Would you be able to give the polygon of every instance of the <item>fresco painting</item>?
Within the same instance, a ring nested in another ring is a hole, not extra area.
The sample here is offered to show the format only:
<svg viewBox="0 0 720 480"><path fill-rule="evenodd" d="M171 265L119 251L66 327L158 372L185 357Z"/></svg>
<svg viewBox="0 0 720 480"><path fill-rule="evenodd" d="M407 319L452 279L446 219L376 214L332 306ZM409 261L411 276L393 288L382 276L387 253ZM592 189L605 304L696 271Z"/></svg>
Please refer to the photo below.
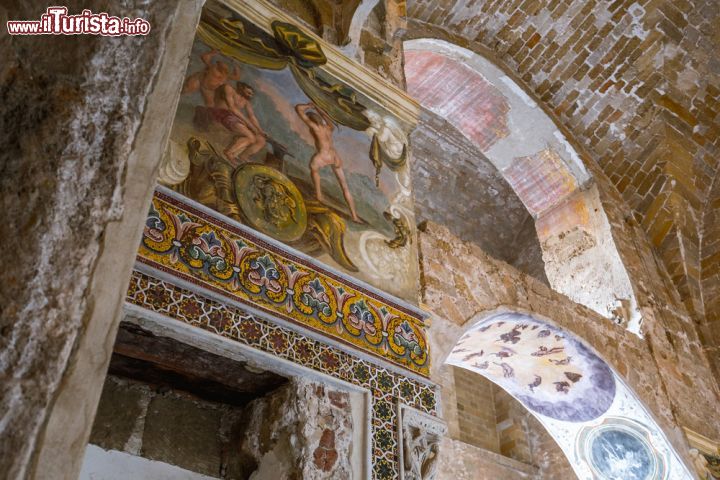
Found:
<svg viewBox="0 0 720 480"><path fill-rule="evenodd" d="M448 362L480 373L501 386L534 412L554 419L572 422L583 422L597 418L609 409L615 397L616 387L614 376L608 365L581 343L555 327L519 313L505 313L494 316L466 333L449 356Z"/></svg>
<svg viewBox="0 0 720 480"><path fill-rule="evenodd" d="M626 432L618 430L608 430L598 435L591 447L591 463L601 474L602 478L610 480L648 480L652 478L653 460L650 450L647 445L638 438Z"/></svg>
<svg viewBox="0 0 720 480"><path fill-rule="evenodd" d="M668 460L667 455L662 453L653 445L651 432L645 425L627 418L613 417L608 417L600 425L583 428L578 437L578 455L589 465L594 477L603 480L663 480L668 478Z"/></svg>
<svg viewBox="0 0 720 480"><path fill-rule="evenodd" d="M348 274L400 297L416 301L418 280L413 209L408 170L407 126L371 99L334 79L321 68L327 61L321 44L294 25L275 20L269 33L219 3L210 3L205 7L193 49L167 152L190 164L187 176L169 184L171 188L239 222L318 259L331 268Z"/></svg>

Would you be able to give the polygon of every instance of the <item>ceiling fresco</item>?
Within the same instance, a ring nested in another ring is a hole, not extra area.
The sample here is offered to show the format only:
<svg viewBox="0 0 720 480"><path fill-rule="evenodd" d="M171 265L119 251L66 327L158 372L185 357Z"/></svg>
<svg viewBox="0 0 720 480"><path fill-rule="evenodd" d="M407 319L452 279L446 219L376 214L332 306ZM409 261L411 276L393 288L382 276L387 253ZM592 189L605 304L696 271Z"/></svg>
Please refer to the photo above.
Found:
<svg viewBox="0 0 720 480"><path fill-rule="evenodd" d="M405 42L405 69L408 91L425 107L449 121L479 148L503 174L531 213L537 216L560 203L590 179L577 153L541 108L507 75L489 61L471 52L439 40L418 39ZM554 187L545 192L542 201L532 197L530 185L548 183ZM524 175L512 175L519 168ZM533 164L528 172L527 163Z"/></svg>
<svg viewBox="0 0 720 480"><path fill-rule="evenodd" d="M607 411L614 399L616 388L612 372L604 362L582 344L556 328L537 321L526 315L510 313L494 317L491 321L485 322L466 334L457 345L447 362L457 365L466 366L492 379L533 411L555 419L576 422L581 422L595 419Z"/></svg>
<svg viewBox="0 0 720 480"><path fill-rule="evenodd" d="M628 419L620 418L608 418L604 423L598 426L585 428L579 435L577 445L577 455L588 463L593 473L598 479L607 480L647 480L667 478L667 457L652 445L649 432L644 426Z"/></svg>
<svg viewBox="0 0 720 480"><path fill-rule="evenodd" d="M694 478L679 458L651 416L633 393L608 365L581 340L569 333L529 315L516 312L504 312L490 316L467 331L449 354L447 363L479 373L504 389L524 405L544 426L565 453L580 480L689 480Z"/></svg>
<svg viewBox="0 0 720 480"><path fill-rule="evenodd" d="M438 53L408 49L405 53L405 69L408 80L408 91L434 112L444 118L457 118L457 127L461 132L484 152L497 142L510 134L508 123L510 107L507 98L481 75L465 65ZM456 78L463 78L463 82L457 82ZM431 75L424 74L432 71Z"/></svg>

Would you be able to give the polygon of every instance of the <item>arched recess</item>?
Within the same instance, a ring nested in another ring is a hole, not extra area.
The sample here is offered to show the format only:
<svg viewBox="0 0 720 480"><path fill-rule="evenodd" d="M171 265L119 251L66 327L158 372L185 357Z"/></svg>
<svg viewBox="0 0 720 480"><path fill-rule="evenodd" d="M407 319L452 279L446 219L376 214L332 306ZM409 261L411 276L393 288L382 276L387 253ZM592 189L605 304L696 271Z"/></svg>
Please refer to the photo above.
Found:
<svg viewBox="0 0 720 480"><path fill-rule="evenodd" d="M419 100L423 107L445 119L473 143L498 170L520 199L535 220L535 229L541 244L547 278L554 289L639 334L642 320L631 283L612 237L610 224L601 204L598 190L581 157L552 119L523 90L516 82L491 62L478 54L445 41L433 39L416 39L405 41L405 70L408 92Z"/></svg>
<svg viewBox="0 0 720 480"><path fill-rule="evenodd" d="M435 113L423 107L418 125L410 135L413 161L411 171L416 217L418 221L428 220L446 226L457 236L463 240L475 243L487 253L542 281L547 284L540 243L535 232L534 220L521 200L499 170L483 154L478 147L453 125Z"/></svg>
<svg viewBox="0 0 720 480"><path fill-rule="evenodd" d="M580 480L690 480L694 477L680 459L648 411L615 371L583 340L546 319L517 311L497 311L467 323L470 327L461 334L443 362L473 371L495 383L515 398L533 414L547 430L566 455Z"/></svg>

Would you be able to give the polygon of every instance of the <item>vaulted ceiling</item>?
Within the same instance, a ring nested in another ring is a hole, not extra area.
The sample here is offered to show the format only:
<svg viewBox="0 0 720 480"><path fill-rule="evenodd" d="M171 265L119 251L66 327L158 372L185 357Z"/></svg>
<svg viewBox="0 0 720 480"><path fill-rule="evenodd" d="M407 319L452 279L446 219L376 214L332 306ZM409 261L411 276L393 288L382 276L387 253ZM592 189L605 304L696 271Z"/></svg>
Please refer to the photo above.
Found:
<svg viewBox="0 0 720 480"><path fill-rule="evenodd" d="M713 206L707 199L718 170L720 139L720 60L714 52L720 42L720 10L714 0L609 1L593 0L413 0L408 3L408 36L417 38L426 37L443 38L494 59L513 73L591 154L634 211L661 256L690 311L704 317L702 258L704 242L709 245L716 216L707 213Z"/></svg>
<svg viewBox="0 0 720 480"><path fill-rule="evenodd" d="M720 329L720 305L716 299L720 290L720 215L715 212L720 206L720 57L716 54L720 43L720 10L716 0L407 0L313 0L300 3L323 9L326 4L345 15L360 5L351 24L356 25L361 14L362 35L356 35L359 44L347 51L397 83L402 83L402 68L397 68L398 43L403 39L439 38L479 53L507 71L566 130L570 139L581 145L620 192L665 265L684 302L699 323L706 338ZM344 38L338 44L347 44L350 27L335 36ZM274 0L286 8L297 0Z"/></svg>

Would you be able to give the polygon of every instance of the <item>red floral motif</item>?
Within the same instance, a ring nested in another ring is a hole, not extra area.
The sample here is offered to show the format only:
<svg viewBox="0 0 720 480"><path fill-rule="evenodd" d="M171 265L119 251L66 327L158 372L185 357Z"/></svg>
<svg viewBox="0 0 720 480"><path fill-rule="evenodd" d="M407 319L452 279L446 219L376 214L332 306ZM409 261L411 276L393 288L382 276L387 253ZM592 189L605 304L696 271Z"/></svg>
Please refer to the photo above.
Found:
<svg viewBox="0 0 720 480"><path fill-rule="evenodd" d="M297 358L304 363L307 363L312 356L313 352L311 346L307 342L303 341L299 341L296 345L294 350Z"/></svg>
<svg viewBox="0 0 720 480"><path fill-rule="evenodd" d="M148 289L147 294L147 298L150 304L157 308L162 309L168 306L171 300L171 296L170 292L160 285L157 285L153 287Z"/></svg>
<svg viewBox="0 0 720 480"><path fill-rule="evenodd" d="M241 323L239 327L242 335L247 341L251 343L255 343L261 338L262 334L260 327L255 323L251 321L246 320Z"/></svg>
<svg viewBox="0 0 720 480"><path fill-rule="evenodd" d="M228 323L228 318L222 311L218 310L214 310L208 314L208 324L214 328L218 331L224 331Z"/></svg>
<svg viewBox="0 0 720 480"><path fill-rule="evenodd" d="M284 335L280 332L274 332L268 336L268 340L273 349L280 352L284 351L287 347L288 343Z"/></svg>
<svg viewBox="0 0 720 480"><path fill-rule="evenodd" d="M182 300L180 307L180 312L189 319L197 320L202 313L202 309L198 303L189 299Z"/></svg>
<svg viewBox="0 0 720 480"><path fill-rule="evenodd" d="M321 354L320 358L323 365L330 370L336 370L340 364L336 355L329 351L326 351Z"/></svg>

